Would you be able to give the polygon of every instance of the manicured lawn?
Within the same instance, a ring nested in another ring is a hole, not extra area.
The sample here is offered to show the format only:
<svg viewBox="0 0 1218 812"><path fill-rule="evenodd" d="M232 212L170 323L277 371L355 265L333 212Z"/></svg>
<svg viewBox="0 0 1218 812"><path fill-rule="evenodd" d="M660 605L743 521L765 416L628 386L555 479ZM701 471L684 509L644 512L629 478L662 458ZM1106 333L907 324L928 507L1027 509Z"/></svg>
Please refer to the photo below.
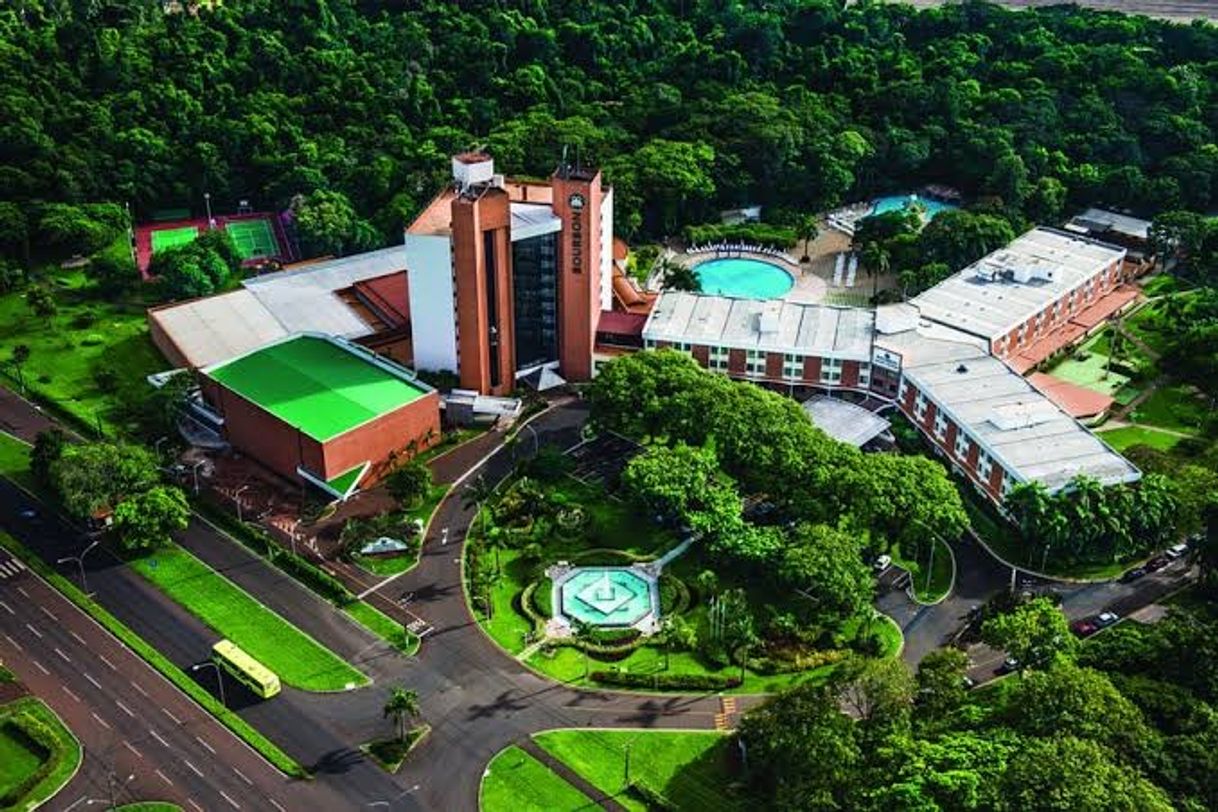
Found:
<svg viewBox="0 0 1218 812"><path fill-rule="evenodd" d="M1127 388L1129 378L1114 371L1107 371L1108 358L1105 352L1107 348L1107 333L1102 333L1083 345L1081 351L1090 354L1083 360L1077 360L1072 356L1067 356L1050 369L1049 373L1058 378L1107 395L1114 396L1123 389ZM1137 350L1130 345L1126 355L1131 355Z"/></svg>
<svg viewBox="0 0 1218 812"><path fill-rule="evenodd" d="M1177 435L1171 434L1147 427L1137 426L1127 426L1099 432L1101 438L1119 452L1123 452L1132 446L1141 444L1150 446L1161 451L1168 451L1180 442L1183 438Z"/></svg>
<svg viewBox="0 0 1218 812"><path fill-rule="evenodd" d="M359 601L343 605L343 610L357 622L407 656L412 655L417 652L419 645L419 638L395 620L366 602Z"/></svg>
<svg viewBox="0 0 1218 812"><path fill-rule="evenodd" d="M33 480L29 465L30 446L10 435L0 431L0 475L8 478L25 488L33 490L36 485Z"/></svg>
<svg viewBox="0 0 1218 812"><path fill-rule="evenodd" d="M49 399L84 424L95 427L98 421L111 427L117 394L98 384L98 370L111 370L118 375L117 386L142 385L143 376L168 367L148 337L144 302L137 301L114 303L94 298L82 271L55 271L49 286L58 305L58 313L47 320L34 315L21 291L0 296L0 374L11 387L18 388L18 375L8 362L14 347L22 343L30 348L30 357L21 371L28 391Z"/></svg>
<svg viewBox="0 0 1218 812"><path fill-rule="evenodd" d="M670 800L673 809L706 812L737 810L745 808L726 791L733 777L730 769L732 744L726 735L708 731L688 732L650 731L558 730L537 734L533 737L543 749L570 767L583 778L632 811L645 812L650 808L633 794L626 792L626 756L629 749L630 783L639 783Z"/></svg>
<svg viewBox="0 0 1218 812"><path fill-rule="evenodd" d="M925 544L925 552L920 560L914 561L899 557L895 559L896 563L910 573L914 589L918 599L927 603L932 603L941 599L952 588L953 570L951 551L941 539L932 539L930 544ZM926 567L933 564L933 568L928 580ZM933 561L930 559L933 548Z"/></svg>
<svg viewBox="0 0 1218 812"><path fill-rule="evenodd" d="M131 561L129 565L158 588L216 631L220 636L231 640L278 675L285 684L304 690L317 691L337 691L367 683L367 677L257 601L250 595L181 548L174 545ZM201 651L198 658L203 659L210 653Z"/></svg>
<svg viewBox="0 0 1218 812"><path fill-rule="evenodd" d="M597 808L590 799L532 756L514 745L500 752L489 764L482 780L480 804L483 812L574 812L578 810L591 810Z"/></svg>
<svg viewBox="0 0 1218 812"><path fill-rule="evenodd" d="M1131 419L1138 424L1192 434L1197 432L1206 416L1206 405L1189 387L1177 385L1161 387L1155 391L1132 412Z"/></svg>
<svg viewBox="0 0 1218 812"><path fill-rule="evenodd" d="M80 744L56 714L44 703L33 697L26 697L0 707L0 808L7 810L32 810L56 794L70 779L81 762L82 754ZM31 729L35 725L45 738L36 742L15 728Z"/></svg>

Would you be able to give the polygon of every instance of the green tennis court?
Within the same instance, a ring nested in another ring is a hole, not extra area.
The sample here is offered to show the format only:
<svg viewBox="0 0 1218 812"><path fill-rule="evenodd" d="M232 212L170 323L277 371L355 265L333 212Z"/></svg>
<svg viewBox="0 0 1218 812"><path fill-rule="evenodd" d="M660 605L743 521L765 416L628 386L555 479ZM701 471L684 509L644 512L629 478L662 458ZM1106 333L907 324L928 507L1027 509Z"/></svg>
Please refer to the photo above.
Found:
<svg viewBox="0 0 1218 812"><path fill-rule="evenodd" d="M228 222L225 227L235 243L238 253L243 260L255 258L274 256L279 253L278 248L271 225L268 221L259 219Z"/></svg>
<svg viewBox="0 0 1218 812"><path fill-rule="evenodd" d="M405 378L321 338L302 336L267 347L207 371L208 375L235 393L254 403L314 439L324 442L419 398L425 393Z"/></svg>
<svg viewBox="0 0 1218 812"><path fill-rule="evenodd" d="M153 253L188 244L196 239L199 231L197 226L187 226L178 228L157 230L151 232L151 244Z"/></svg>

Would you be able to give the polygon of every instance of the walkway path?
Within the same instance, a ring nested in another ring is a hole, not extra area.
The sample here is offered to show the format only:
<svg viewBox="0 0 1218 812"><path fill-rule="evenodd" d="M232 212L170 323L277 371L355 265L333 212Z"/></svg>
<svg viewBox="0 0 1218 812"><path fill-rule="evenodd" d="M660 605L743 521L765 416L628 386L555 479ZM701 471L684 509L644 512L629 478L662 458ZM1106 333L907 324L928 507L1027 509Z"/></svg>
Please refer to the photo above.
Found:
<svg viewBox="0 0 1218 812"><path fill-rule="evenodd" d="M522 741L519 745L524 751L535 758L608 812L628 812L624 806L595 786L590 783L563 762L557 759L539 745L531 737Z"/></svg>

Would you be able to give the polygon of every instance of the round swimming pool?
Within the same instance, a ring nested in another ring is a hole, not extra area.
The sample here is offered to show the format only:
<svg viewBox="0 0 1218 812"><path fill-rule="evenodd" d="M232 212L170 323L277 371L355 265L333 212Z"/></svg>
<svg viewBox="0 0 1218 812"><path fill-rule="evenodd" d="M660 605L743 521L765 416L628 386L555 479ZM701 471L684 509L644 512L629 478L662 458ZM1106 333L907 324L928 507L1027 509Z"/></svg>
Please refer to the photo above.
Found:
<svg viewBox="0 0 1218 812"><path fill-rule="evenodd" d="M694 270L701 283L703 293L741 298L764 299L779 298L789 292L795 283L792 275L785 270L771 263L759 259L743 258L724 258L710 260L697 265Z"/></svg>

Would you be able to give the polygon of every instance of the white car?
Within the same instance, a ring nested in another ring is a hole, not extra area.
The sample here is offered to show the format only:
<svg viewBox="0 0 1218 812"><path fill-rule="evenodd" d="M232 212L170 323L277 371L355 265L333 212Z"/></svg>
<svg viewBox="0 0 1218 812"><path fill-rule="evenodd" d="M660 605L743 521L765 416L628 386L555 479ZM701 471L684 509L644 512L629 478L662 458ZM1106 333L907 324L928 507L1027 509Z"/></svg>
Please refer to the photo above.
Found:
<svg viewBox="0 0 1218 812"><path fill-rule="evenodd" d="M1184 543L1180 543L1169 547L1165 552L1168 558L1177 559L1183 556L1188 551L1188 545Z"/></svg>
<svg viewBox="0 0 1218 812"><path fill-rule="evenodd" d="M883 554L876 559L873 565L874 570L878 573L885 571L892 564L892 557L887 554Z"/></svg>
<svg viewBox="0 0 1218 812"><path fill-rule="evenodd" d="M1120 618L1117 614L1110 611L1105 611L1096 616L1095 621L1101 628L1110 626L1117 622Z"/></svg>

